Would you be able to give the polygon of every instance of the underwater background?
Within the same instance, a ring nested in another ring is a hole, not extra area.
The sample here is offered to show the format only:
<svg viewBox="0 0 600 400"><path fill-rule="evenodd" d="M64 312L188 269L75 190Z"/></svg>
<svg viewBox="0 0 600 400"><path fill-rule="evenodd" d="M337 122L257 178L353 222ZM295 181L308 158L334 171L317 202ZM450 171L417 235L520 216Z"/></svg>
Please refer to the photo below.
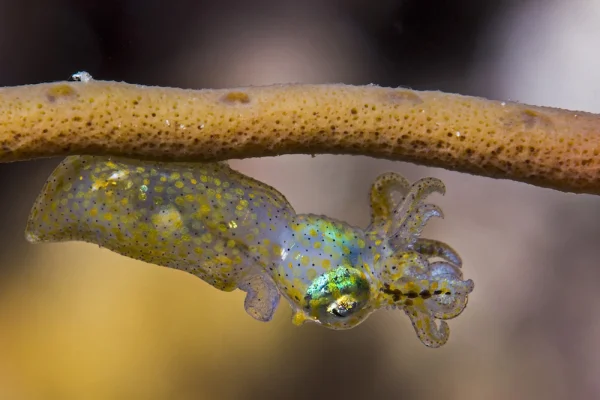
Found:
<svg viewBox="0 0 600 400"><path fill-rule="evenodd" d="M368 187L384 171L403 173L412 181L429 175L443 179L448 194L433 201L444 209L445 219L430 222L424 235L450 243L463 258L465 276L476 281L465 312L451 323L450 341L440 349L428 349L419 342L407 317L400 311L379 311L355 329L339 332L314 325L292 326L290 309L283 301L272 323L259 323L245 314L243 292L222 293L192 275L131 260L87 243L31 245L23 238L27 217L35 199L59 158L0 165L0 399L366 399L600 399L600 297L598 293L600 249L600 197L568 194L523 184L362 157L317 155L231 161L231 166L280 190L300 213L323 214L364 227L369 221ZM0 87L68 79L75 71L86 70L96 79L199 89L295 82L365 84L450 92L600 113L600 0L376 0L222 0L218 1L98 0L74 1L0 0Z"/></svg>

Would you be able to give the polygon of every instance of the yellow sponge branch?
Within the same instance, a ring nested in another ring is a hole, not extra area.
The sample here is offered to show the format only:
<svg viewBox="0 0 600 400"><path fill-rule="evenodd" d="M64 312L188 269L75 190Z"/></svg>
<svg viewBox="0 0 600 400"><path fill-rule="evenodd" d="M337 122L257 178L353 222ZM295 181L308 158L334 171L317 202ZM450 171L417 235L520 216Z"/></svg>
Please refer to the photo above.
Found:
<svg viewBox="0 0 600 400"><path fill-rule="evenodd" d="M568 192L600 194L600 115L436 92L423 92L374 86L324 85L286 85L214 90L188 90L92 80L77 82L61 82L0 88L0 163L52 156L79 154L110 155L169 161L208 161L289 154L353 154L409 162L490 177L515 180Z"/></svg>

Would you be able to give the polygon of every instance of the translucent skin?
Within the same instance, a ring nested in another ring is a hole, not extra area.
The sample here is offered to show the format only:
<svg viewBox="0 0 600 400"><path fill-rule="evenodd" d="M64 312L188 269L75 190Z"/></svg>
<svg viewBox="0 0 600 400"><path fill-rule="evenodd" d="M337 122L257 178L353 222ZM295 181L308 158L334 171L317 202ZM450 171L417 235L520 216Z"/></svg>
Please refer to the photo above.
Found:
<svg viewBox="0 0 600 400"><path fill-rule="evenodd" d="M399 175L390 173L380 176L371 188L372 222L367 231L324 216L298 215L283 195L273 188L230 169L226 163L165 163L92 156L72 156L65 159L49 178L31 212L25 235L30 242L83 241L93 243L131 258L192 273L220 290L231 291L238 288L246 292L245 309L253 317L262 321L270 321L283 295L294 310L293 322L299 324L309 320L334 329L348 329L364 321L369 314L380 308L402 308L410 318L420 339L429 347L442 346L448 339L448 325L443 321L438 325L435 320L452 318L460 314L467 304L467 296L473 289L472 280L462 281L461 260L455 251L444 243L420 238L420 233L429 218L442 215L437 207L423 202L429 193L445 191L441 181L429 177L411 185ZM405 195L395 200L394 194Z"/></svg>

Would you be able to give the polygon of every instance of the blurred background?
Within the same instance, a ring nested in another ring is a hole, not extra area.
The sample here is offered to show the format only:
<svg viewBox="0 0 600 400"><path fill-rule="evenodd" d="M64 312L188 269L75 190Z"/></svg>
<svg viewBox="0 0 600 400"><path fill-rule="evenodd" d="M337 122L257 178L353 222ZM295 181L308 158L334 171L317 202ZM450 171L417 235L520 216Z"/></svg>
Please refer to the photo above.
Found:
<svg viewBox="0 0 600 400"><path fill-rule="evenodd" d="M559 193L523 184L362 157L330 156L287 156L275 158L233 161L232 166L281 190L299 212L321 213L364 227L368 222L368 188L376 176L387 171L401 172L412 180L433 175L446 181L447 195L434 199L445 210L446 220L431 222L425 235L449 242L463 256L465 275L477 284L466 311L451 323L450 343L435 351L421 345L402 312L378 312L352 331L336 332L314 325L292 326L289 307L283 304L270 324L258 323L244 313L242 293L222 293L191 275L130 260L89 244L28 245L23 234L30 207L58 159L0 165L0 399L364 399L600 399L600 298L598 294L600 247L600 197ZM190 88L217 88L290 82L366 84L450 92L600 113L600 0L218 0L101 0L72 1L0 0L0 87L66 79L83 69L98 79Z"/></svg>

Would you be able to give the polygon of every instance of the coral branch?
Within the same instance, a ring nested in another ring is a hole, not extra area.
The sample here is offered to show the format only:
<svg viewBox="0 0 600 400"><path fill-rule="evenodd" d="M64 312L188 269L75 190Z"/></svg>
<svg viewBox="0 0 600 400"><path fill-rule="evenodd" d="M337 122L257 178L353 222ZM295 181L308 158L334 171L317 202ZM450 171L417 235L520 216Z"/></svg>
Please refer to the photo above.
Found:
<svg viewBox="0 0 600 400"><path fill-rule="evenodd" d="M600 115L502 102L438 92L421 92L372 86L320 85L285 85L219 90L187 90L91 80L87 82L61 82L0 89L0 162L73 154L96 154L129 156L144 159L208 161L288 154L356 154L433 166L490 177L516 180L563 191L600 194Z"/></svg>

